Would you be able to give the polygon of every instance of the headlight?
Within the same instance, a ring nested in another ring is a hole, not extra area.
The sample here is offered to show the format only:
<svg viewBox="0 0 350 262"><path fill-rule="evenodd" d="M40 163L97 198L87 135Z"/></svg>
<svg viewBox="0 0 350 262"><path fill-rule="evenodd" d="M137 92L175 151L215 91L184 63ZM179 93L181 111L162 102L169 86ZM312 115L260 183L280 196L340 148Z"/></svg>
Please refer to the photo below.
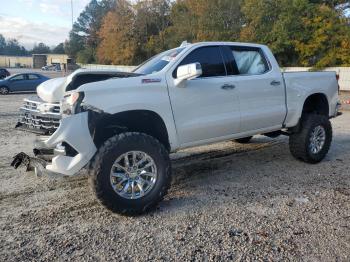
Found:
<svg viewBox="0 0 350 262"><path fill-rule="evenodd" d="M65 95L61 102L61 113L63 117L66 116L78 113L79 111L80 113L80 105L84 97L84 93L80 92L72 92Z"/></svg>

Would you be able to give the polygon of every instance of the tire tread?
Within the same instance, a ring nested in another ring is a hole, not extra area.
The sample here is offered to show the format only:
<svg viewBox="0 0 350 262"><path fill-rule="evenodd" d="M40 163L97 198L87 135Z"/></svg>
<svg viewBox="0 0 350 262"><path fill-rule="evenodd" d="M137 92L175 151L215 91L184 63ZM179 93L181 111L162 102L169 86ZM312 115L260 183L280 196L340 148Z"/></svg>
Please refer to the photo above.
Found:
<svg viewBox="0 0 350 262"><path fill-rule="evenodd" d="M89 169L90 185L95 194L98 201L104 206L113 212L119 213L124 215L133 216L139 215L147 211L153 207L162 200L167 193L171 183L171 167L168 153L163 144L153 137L143 133L135 132L126 132L114 136L105 141L105 143L101 146L93 159L90 164ZM161 156L166 159L165 163L166 165L165 170L165 183L161 188L156 198L152 200L152 202L140 209L126 208L122 208L104 197L104 193L98 182L98 177L101 172L103 161L104 156L114 148L118 146L118 143L124 139L135 140L135 142L139 142L141 138L144 142L149 143L153 146L157 147Z"/></svg>

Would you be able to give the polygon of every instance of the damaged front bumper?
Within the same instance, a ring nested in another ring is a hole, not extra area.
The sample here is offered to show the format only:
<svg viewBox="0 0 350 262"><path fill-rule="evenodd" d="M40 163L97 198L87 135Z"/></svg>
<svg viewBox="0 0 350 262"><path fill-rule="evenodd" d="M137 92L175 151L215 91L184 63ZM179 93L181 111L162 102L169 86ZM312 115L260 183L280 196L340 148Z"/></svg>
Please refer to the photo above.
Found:
<svg viewBox="0 0 350 262"><path fill-rule="evenodd" d="M32 158L22 153L18 154L15 158L12 164L15 168L22 164L29 168L32 166L37 169L39 164L43 164L45 166L45 170L52 173L70 176L77 174L83 167L87 165L97 150L90 133L88 125L88 112L83 112L62 119L58 129L49 137L45 140L41 141L41 148L54 149L55 156L52 159L51 163L47 164L40 161L36 158ZM36 163L35 167L32 163Z"/></svg>

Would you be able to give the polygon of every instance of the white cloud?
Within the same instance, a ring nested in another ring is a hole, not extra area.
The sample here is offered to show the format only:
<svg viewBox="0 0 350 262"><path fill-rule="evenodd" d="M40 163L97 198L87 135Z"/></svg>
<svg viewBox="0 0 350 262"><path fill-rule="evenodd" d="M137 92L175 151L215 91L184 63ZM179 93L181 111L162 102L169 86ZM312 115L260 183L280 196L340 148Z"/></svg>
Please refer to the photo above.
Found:
<svg viewBox="0 0 350 262"><path fill-rule="evenodd" d="M15 38L23 45L27 48L32 48L35 43L42 42L50 46L54 46L68 38L69 31L71 30L71 0L18 0L15 11L10 9L6 10L6 8L0 11L0 34L4 35L7 38ZM90 1L91 0L73 0L73 6L74 20L76 20L79 15ZM22 8L28 12L22 14L18 9Z"/></svg>
<svg viewBox="0 0 350 262"><path fill-rule="evenodd" d="M62 13L61 9L60 9L59 5L50 3L43 2L42 1L39 5L41 12L45 13L54 14L58 15Z"/></svg>
<svg viewBox="0 0 350 262"><path fill-rule="evenodd" d="M21 0L18 2L28 5L30 7L34 6L33 5L33 0Z"/></svg>
<svg viewBox="0 0 350 262"><path fill-rule="evenodd" d="M65 42L64 41L68 36L70 28L61 26L56 26L50 25L46 23L37 23L29 21L20 17L11 17L0 15L0 33L4 35L5 38L15 38L23 45L27 48L32 48L35 42L36 43L42 42L50 46L54 46L61 42Z"/></svg>

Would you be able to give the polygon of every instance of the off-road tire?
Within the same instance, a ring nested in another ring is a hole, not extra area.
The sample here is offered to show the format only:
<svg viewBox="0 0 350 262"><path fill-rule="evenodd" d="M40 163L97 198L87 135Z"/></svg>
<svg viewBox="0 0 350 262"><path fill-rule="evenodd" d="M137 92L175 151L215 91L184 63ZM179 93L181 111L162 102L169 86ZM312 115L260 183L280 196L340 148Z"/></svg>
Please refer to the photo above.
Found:
<svg viewBox="0 0 350 262"><path fill-rule="evenodd" d="M302 117L301 122L301 127L299 132L290 135L289 140L289 146L291 154L297 159L305 162L314 164L322 161L328 152L331 144L332 138L332 127L328 117L322 115L312 114L307 114ZM326 134L325 142L321 150L317 154L312 153L309 147L310 143L310 137L314 128L321 125L324 129Z"/></svg>
<svg viewBox="0 0 350 262"><path fill-rule="evenodd" d="M248 136L250 137L238 138L240 139L235 139L235 141L242 144L246 144L250 142L250 140L254 137L252 136Z"/></svg>
<svg viewBox="0 0 350 262"><path fill-rule="evenodd" d="M162 144L156 139L146 134L134 132L127 132L109 138L99 149L89 167L90 181L91 187L100 203L113 212L125 215L132 216L139 215L155 207L163 198L166 195L171 183L171 166L168 152ZM138 199L126 199L116 193L113 189L110 182L110 174L111 168L115 160L122 154L132 150L141 151L146 153L153 158L157 168L157 180L150 192Z"/></svg>
<svg viewBox="0 0 350 262"><path fill-rule="evenodd" d="M0 95L5 95L9 94L10 91L8 87L4 86L0 86Z"/></svg>

